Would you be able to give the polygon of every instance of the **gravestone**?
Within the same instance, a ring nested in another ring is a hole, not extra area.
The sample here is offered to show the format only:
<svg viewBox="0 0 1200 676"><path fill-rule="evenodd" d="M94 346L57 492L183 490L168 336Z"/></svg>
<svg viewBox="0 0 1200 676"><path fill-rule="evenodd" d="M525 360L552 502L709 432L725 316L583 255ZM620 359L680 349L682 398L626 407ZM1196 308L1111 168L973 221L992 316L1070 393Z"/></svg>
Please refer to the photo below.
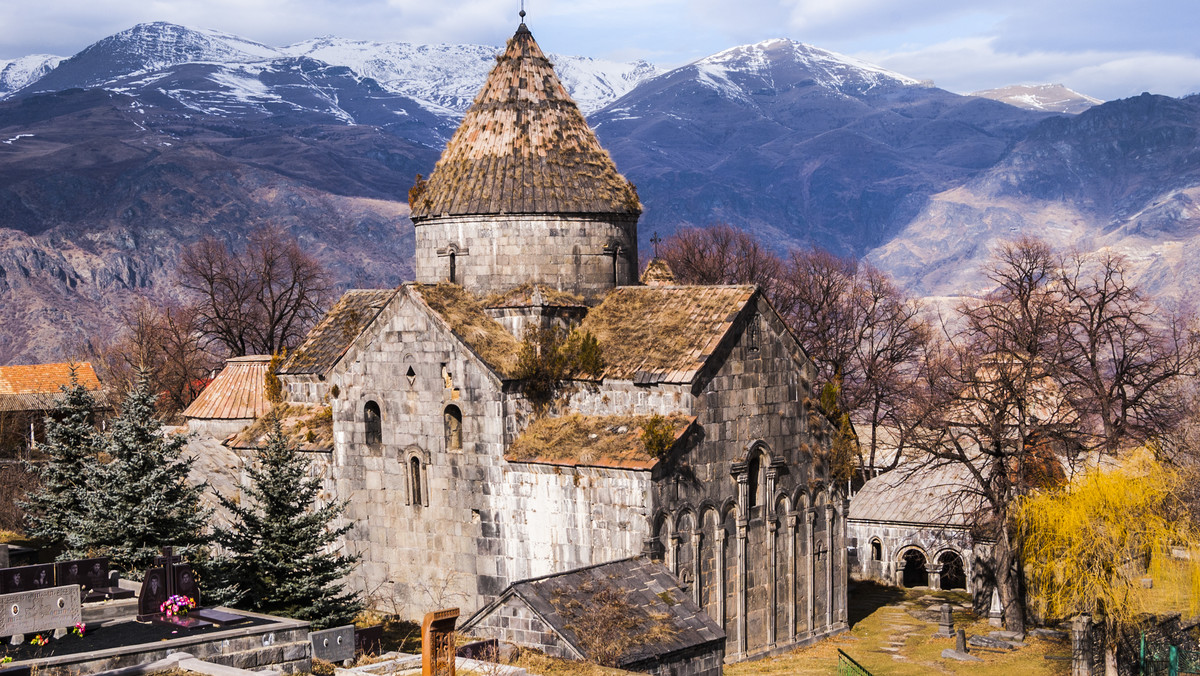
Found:
<svg viewBox="0 0 1200 676"><path fill-rule="evenodd" d="M333 663L341 663L347 660L353 660L355 655L354 632L354 625L345 625L347 626L333 628L309 633L309 637L313 651L313 657Z"/></svg>
<svg viewBox="0 0 1200 676"><path fill-rule="evenodd" d="M950 604L942 604L940 610L939 625L938 630L933 637L940 638L950 638L954 636L954 625L953 621L952 608Z"/></svg>
<svg viewBox="0 0 1200 676"><path fill-rule="evenodd" d="M1001 627L1003 624L1003 618L1004 616L1003 609L997 589L993 588L993 592L988 614L989 622L992 626Z"/></svg>
<svg viewBox="0 0 1200 676"><path fill-rule="evenodd" d="M968 651L965 629L958 629L956 633L956 645L955 652L967 653Z"/></svg>
<svg viewBox="0 0 1200 676"><path fill-rule="evenodd" d="M200 626L211 626L209 622L196 618L185 619L165 615L162 610L162 604L173 595L189 597L197 607L200 603L200 595L194 572L188 564L182 562L181 556L172 554L172 547L164 547L162 555L154 558L155 567L148 569L145 575L139 599L137 620L142 622L154 620L164 621L190 628Z"/></svg>
<svg viewBox="0 0 1200 676"><path fill-rule="evenodd" d="M8 549L8 545L4 543L0 543L0 569L9 567L10 563L10 559Z"/></svg>
<svg viewBox="0 0 1200 676"><path fill-rule="evenodd" d="M55 587L54 580L54 564L38 564L32 565L8 568L0 571L0 594L5 594L44 589Z"/></svg>
<svg viewBox="0 0 1200 676"><path fill-rule="evenodd" d="M73 585L68 585L0 595L0 636L13 636L59 629L67 629L82 621L80 594L80 587Z"/></svg>
<svg viewBox="0 0 1200 676"><path fill-rule="evenodd" d="M455 676L456 657L454 639L454 631L460 609L454 608L427 613L422 624L422 676Z"/></svg>
<svg viewBox="0 0 1200 676"><path fill-rule="evenodd" d="M111 585L109 562L107 557L58 562L55 565L55 577L57 585L76 584L82 586L84 603L109 599L128 598L134 595L134 591Z"/></svg>

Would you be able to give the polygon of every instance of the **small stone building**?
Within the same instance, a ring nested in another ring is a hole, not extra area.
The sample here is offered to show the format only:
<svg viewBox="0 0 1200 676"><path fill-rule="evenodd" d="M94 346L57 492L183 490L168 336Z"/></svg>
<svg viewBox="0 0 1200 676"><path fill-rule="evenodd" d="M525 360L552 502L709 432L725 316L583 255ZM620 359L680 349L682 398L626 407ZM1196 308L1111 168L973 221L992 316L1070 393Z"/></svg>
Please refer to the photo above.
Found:
<svg viewBox="0 0 1200 676"><path fill-rule="evenodd" d="M470 635L533 647L553 657L604 662L621 669L665 676L719 676L723 671L726 634L716 622L701 610L663 565L641 556L516 582L467 620L459 630Z"/></svg>
<svg viewBox="0 0 1200 676"><path fill-rule="evenodd" d="M252 355L227 359L224 367L183 412L189 431L201 433L217 439L224 439L241 431L252 424L270 410L271 404L265 395L265 381L271 356L267 355Z"/></svg>
<svg viewBox="0 0 1200 676"><path fill-rule="evenodd" d="M983 582L986 573L984 565L992 543L970 526L981 505L981 496L970 488L975 484L968 469L956 462L935 466L909 461L868 481L851 500L847 529L852 574L858 579L873 579L904 587L926 587L934 589L961 589L972 594L990 587Z"/></svg>
<svg viewBox="0 0 1200 676"><path fill-rule="evenodd" d="M409 192L416 231L416 281L390 290L348 291L279 371L289 405L329 406L333 449L329 468L333 497L348 501L345 549L361 559L351 581L376 609L412 618L447 605L474 610L498 600L515 582L642 555L663 563L680 581L680 590L724 628L728 661L779 652L846 630L846 499L826 466L833 428L813 400L815 367L761 292L753 286L676 286L660 261L649 287L637 283L637 192L617 171L523 23L516 32L430 177ZM601 363L542 382L545 398L532 394L555 333L577 346L594 339Z"/></svg>

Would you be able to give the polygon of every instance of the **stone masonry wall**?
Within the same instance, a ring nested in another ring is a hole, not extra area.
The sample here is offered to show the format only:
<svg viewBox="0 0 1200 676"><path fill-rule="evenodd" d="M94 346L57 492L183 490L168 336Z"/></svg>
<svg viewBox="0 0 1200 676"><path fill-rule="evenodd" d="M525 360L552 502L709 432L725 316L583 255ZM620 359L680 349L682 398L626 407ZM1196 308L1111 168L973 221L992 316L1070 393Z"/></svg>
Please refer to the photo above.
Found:
<svg viewBox="0 0 1200 676"><path fill-rule="evenodd" d="M720 367L699 382L695 412L704 433L689 452L671 458L655 469L654 549L669 567L691 588L694 598L712 617L723 621L728 638L726 653L733 661L777 652L846 629L845 501L837 482L829 482L823 459L833 428L812 406L814 370L764 300L732 329L738 337L727 353L711 358Z"/></svg>
<svg viewBox="0 0 1200 676"><path fill-rule="evenodd" d="M906 551L915 549L924 556L930 575L930 587L941 587L934 571L941 569L937 561L945 552L953 552L961 558L965 571L966 591L974 594L976 557L981 553L968 530L963 528L947 528L932 524L925 525L885 523L861 520L849 520L847 526L848 545L853 551L851 572L856 578L877 580L902 587L903 556ZM880 559L874 559L871 542L878 539L880 546Z"/></svg>
<svg viewBox="0 0 1200 676"><path fill-rule="evenodd" d="M592 298L617 285L637 283L637 263L636 218L613 216L492 215L431 218L415 225L416 248L414 262L416 281L429 284L450 279L450 254L454 253L454 281L476 294L485 295L533 282ZM614 248L620 251L616 257L614 282Z"/></svg>
<svg viewBox="0 0 1200 676"><path fill-rule="evenodd" d="M581 657L555 634L525 603L515 596L511 596L495 610L483 617L471 630L471 635L478 638L494 638L500 641L538 649L550 656L568 659L580 659Z"/></svg>

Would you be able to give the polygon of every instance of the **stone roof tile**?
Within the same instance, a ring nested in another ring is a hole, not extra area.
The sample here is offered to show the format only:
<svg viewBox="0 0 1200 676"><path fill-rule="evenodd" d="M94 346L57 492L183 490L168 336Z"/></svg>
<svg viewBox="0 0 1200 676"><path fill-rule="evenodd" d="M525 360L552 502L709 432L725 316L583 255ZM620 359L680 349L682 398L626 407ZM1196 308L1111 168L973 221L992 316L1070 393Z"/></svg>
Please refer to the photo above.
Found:
<svg viewBox="0 0 1200 676"><path fill-rule="evenodd" d="M432 216L469 214L594 213L640 214L641 208L635 188L620 174L608 153L604 150L525 25L521 24L497 62L426 183L414 187L411 216L415 223Z"/></svg>
<svg viewBox="0 0 1200 676"><path fill-rule="evenodd" d="M284 364L278 373L290 375L323 375L336 364L349 348L351 344L374 320L395 294L395 289L378 290L348 290L310 332L304 341Z"/></svg>

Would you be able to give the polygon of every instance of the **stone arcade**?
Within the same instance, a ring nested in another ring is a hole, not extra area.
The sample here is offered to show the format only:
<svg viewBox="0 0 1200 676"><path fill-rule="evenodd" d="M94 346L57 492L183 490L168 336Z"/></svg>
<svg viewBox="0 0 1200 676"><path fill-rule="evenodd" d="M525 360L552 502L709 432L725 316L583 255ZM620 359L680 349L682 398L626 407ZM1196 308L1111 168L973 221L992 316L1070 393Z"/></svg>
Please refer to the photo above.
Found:
<svg viewBox="0 0 1200 676"><path fill-rule="evenodd" d="M414 617L437 607L460 606L468 614L495 600L514 582L645 554L665 563L695 603L725 628L727 660L740 660L814 641L846 629L846 500L825 466L832 428L815 407L812 363L759 290L753 287L677 287L657 261L653 285L638 285L636 223L641 210L635 189L618 173L524 24L520 25L427 182L419 182L409 195L416 235L416 282L388 290L347 292L279 371L291 403L332 408L333 451L328 469L334 498L349 500L347 550L362 557L352 581L378 609ZM597 338L605 363L604 371L566 383L550 411L539 414L514 373L526 327L579 326ZM668 446L651 453L639 432L653 421L669 428Z"/></svg>

